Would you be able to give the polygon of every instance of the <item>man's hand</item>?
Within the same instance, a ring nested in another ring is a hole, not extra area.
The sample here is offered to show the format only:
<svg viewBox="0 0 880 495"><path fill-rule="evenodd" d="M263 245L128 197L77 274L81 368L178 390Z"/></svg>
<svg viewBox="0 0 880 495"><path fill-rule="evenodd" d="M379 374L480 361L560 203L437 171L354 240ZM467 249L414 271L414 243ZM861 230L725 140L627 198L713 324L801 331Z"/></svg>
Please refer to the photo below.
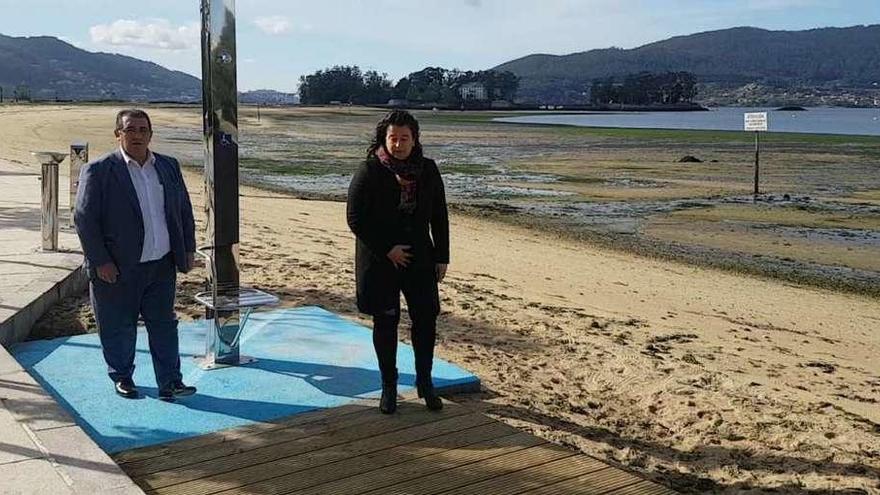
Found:
<svg viewBox="0 0 880 495"><path fill-rule="evenodd" d="M406 268L410 262L411 254L406 251L412 246L406 245L395 245L386 255L396 268Z"/></svg>
<svg viewBox="0 0 880 495"><path fill-rule="evenodd" d="M116 266L113 262L109 262L104 264L97 267L96 272L99 279L105 282L110 284L114 284L117 280L119 272Z"/></svg>
<svg viewBox="0 0 880 495"><path fill-rule="evenodd" d="M438 283L442 282L446 276L448 264L440 263L436 263L436 278Z"/></svg>

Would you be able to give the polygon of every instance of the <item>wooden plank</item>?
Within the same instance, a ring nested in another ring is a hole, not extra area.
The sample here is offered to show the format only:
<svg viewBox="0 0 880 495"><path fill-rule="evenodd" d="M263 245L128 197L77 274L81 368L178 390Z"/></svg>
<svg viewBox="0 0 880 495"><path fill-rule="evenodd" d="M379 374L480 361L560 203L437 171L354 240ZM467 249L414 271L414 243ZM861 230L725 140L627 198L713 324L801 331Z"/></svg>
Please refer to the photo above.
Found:
<svg viewBox="0 0 880 495"><path fill-rule="evenodd" d="M323 409L290 416L270 421L251 424L167 443L123 451L110 455L119 466L131 462L144 460L187 450L206 447L244 437L319 421L325 421L331 418L335 418L377 407L373 403L358 402L358 403L327 409Z"/></svg>
<svg viewBox="0 0 880 495"><path fill-rule="evenodd" d="M465 447L510 435L510 428L496 421L473 428L379 451L356 457L340 462L325 465L275 478L241 488L222 492L216 495L230 495L244 491L266 495L275 495L308 488L337 481L342 477L349 477L425 457L451 449Z"/></svg>
<svg viewBox="0 0 880 495"><path fill-rule="evenodd" d="M222 453L212 452L200 454L205 459L190 464L186 459L174 458L166 461L164 457L152 460L139 471L129 468L138 463L131 463L123 469L140 485L151 487L163 487L218 474L348 442L406 428L413 425L434 422L444 417L453 417L467 414L469 410L462 407L436 412L428 411L424 406L403 402L399 408L403 413L389 416L380 414L378 410L367 411L365 417L359 414L342 417L351 419L338 424L315 423L287 430L283 430L237 440L231 445L222 444L211 449Z"/></svg>
<svg viewBox="0 0 880 495"><path fill-rule="evenodd" d="M643 480L635 484L610 492L609 495L673 495L677 493L674 490L648 480Z"/></svg>
<svg viewBox="0 0 880 495"><path fill-rule="evenodd" d="M492 419L478 412L437 421L329 447L324 449L307 451L293 456L228 472L162 488L145 484L141 486L156 488L155 493L181 495L195 495L227 490L249 484L249 491L257 490L261 493L267 493L270 487L286 481L290 474L295 474L294 480L313 475L303 473L304 470L314 471L314 468L329 465L325 470L329 473L330 479L337 479L340 472L351 473L351 463L339 462L376 451L388 452L389 448L412 443L451 443L460 437L459 443L466 442L475 427L493 423ZM512 428L508 427L496 435L511 434ZM440 440L435 438L441 436Z"/></svg>
<svg viewBox="0 0 880 495"><path fill-rule="evenodd" d="M467 495L471 494L490 495L512 495L591 473L597 472L608 468L607 465L595 459L582 455L573 455L564 458L492 478L447 492L443 492L443 495Z"/></svg>
<svg viewBox="0 0 880 495"><path fill-rule="evenodd" d="M341 494L402 495L427 494L462 495L564 494L667 495L676 492L592 458L551 444L461 406L445 401L446 408L439 413L427 411L421 401L405 401L400 404L401 414L387 416L377 413L374 402L357 404L285 418L276 422L260 423L161 445L116 454L122 467L147 493L165 495L194 495L248 493L264 495L309 494Z"/></svg>
<svg viewBox="0 0 880 495"><path fill-rule="evenodd" d="M335 428L345 428L373 421L376 415L374 411L368 410L364 410L337 418L322 418L316 421L277 430L236 438L228 442L210 445L202 448L190 449L147 459L129 462L120 466L131 477L139 477L152 473L208 461L258 448L328 432Z"/></svg>
<svg viewBox="0 0 880 495"><path fill-rule="evenodd" d="M481 460L523 450L533 446L546 444L542 439L523 433L516 433L499 438L474 444L464 448L450 450L354 476L346 477L340 472L339 479L301 490L286 492L301 495L327 495L360 494L377 488L379 493L383 493L384 488L394 484L448 470Z"/></svg>
<svg viewBox="0 0 880 495"><path fill-rule="evenodd" d="M588 495L609 494L640 482L644 480L625 471L610 466L605 469L560 482L527 492L528 495L576 495L581 494Z"/></svg>
<svg viewBox="0 0 880 495"><path fill-rule="evenodd" d="M486 479L517 471L556 460L577 455L569 450L546 443L510 453L471 463L452 469L389 486L364 494L375 495L431 495L474 484Z"/></svg>

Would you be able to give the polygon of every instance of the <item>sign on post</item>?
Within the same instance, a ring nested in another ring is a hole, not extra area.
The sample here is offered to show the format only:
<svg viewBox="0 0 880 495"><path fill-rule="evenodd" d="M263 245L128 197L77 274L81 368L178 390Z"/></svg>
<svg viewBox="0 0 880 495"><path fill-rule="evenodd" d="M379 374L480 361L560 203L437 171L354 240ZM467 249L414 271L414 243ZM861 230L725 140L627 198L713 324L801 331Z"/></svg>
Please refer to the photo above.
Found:
<svg viewBox="0 0 880 495"><path fill-rule="evenodd" d="M768 116L767 112L755 112L753 113L744 113L745 131L768 131Z"/></svg>
<svg viewBox="0 0 880 495"><path fill-rule="evenodd" d="M755 158L754 181L754 190L753 192L755 201L759 193L759 167L760 145L759 135L761 131L768 131L769 125L768 112L751 112L744 114L744 127L745 131L751 131L755 132Z"/></svg>

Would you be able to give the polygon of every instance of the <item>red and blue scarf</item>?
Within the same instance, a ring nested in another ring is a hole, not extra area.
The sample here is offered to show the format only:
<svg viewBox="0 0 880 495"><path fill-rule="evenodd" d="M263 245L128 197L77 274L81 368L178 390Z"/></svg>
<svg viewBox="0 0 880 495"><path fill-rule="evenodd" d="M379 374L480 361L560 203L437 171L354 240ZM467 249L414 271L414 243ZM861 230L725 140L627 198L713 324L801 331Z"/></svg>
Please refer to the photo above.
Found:
<svg viewBox="0 0 880 495"><path fill-rule="evenodd" d="M414 212L417 204L417 186L423 167L422 160L412 155L406 160L400 160L394 157L386 150L384 146L380 146L376 151L376 155L379 161L395 175L401 190L400 196L399 209L402 211L410 214Z"/></svg>

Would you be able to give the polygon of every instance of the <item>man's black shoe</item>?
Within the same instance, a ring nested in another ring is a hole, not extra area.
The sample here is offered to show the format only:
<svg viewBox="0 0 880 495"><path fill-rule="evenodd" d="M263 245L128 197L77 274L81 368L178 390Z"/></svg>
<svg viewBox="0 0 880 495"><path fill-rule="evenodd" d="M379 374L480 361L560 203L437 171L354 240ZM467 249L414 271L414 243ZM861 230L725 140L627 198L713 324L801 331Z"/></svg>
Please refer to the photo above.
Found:
<svg viewBox="0 0 880 495"><path fill-rule="evenodd" d="M177 397L189 396L195 394L197 390L196 387L185 385L181 380L173 383L167 388L160 389L158 397L160 400L168 402L174 402Z"/></svg>
<svg viewBox="0 0 880 495"><path fill-rule="evenodd" d="M115 389L116 393L122 397L130 399L137 398L139 394L137 389L134 383L130 378L125 378L127 379L122 379L115 382Z"/></svg>
<svg viewBox="0 0 880 495"><path fill-rule="evenodd" d="M190 386L185 385L181 380L172 384L172 390L173 395L178 396L189 396L195 394L197 391L196 387Z"/></svg>

